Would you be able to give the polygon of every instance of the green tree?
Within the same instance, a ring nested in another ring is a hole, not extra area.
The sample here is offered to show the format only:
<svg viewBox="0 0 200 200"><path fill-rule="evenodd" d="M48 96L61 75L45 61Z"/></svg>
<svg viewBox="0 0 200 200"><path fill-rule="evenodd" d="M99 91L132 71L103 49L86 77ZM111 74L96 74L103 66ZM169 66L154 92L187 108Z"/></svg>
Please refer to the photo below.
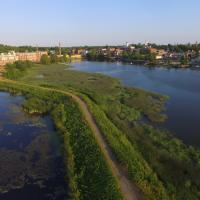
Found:
<svg viewBox="0 0 200 200"><path fill-rule="evenodd" d="M181 65L188 65L189 64L189 60L187 56L183 56L181 59Z"/></svg>
<svg viewBox="0 0 200 200"><path fill-rule="evenodd" d="M156 58L156 55L154 54L147 54L146 56L146 60L150 61L151 62L155 62Z"/></svg>
<svg viewBox="0 0 200 200"><path fill-rule="evenodd" d="M87 59L90 61L96 60L97 56L97 52L95 50L91 50L87 55Z"/></svg>
<svg viewBox="0 0 200 200"><path fill-rule="evenodd" d="M59 59L57 55L55 54L51 54L50 57L50 62L53 63L58 63L59 61Z"/></svg>
<svg viewBox="0 0 200 200"><path fill-rule="evenodd" d="M68 63L70 63L70 56L67 55L69 54L64 54L63 57L63 62Z"/></svg>
<svg viewBox="0 0 200 200"><path fill-rule="evenodd" d="M41 60L40 59L41 64L47 65L50 64L50 59L48 55L42 55Z"/></svg>

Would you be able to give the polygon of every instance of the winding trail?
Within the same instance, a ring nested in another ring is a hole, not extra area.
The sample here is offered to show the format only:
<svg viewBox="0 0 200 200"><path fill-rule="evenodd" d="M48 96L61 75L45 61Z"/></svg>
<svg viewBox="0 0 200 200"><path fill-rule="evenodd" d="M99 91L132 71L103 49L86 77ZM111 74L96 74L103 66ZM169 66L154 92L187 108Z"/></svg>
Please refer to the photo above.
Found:
<svg viewBox="0 0 200 200"><path fill-rule="evenodd" d="M137 187L128 179L128 177L127 173L123 170L121 166L114 156L110 147L107 143L103 136L94 119L87 105L81 98L74 94L73 93L57 89L48 88L34 85L30 85L25 83L20 82L6 79L0 77L0 81L4 82L17 84L19 85L31 87L41 89L52 92L58 92L71 97L79 106L80 109L86 121L93 133L99 146L101 149L104 155L106 160L112 171L113 176L115 177L117 181L124 199L125 200L142 200L144 199L141 193Z"/></svg>

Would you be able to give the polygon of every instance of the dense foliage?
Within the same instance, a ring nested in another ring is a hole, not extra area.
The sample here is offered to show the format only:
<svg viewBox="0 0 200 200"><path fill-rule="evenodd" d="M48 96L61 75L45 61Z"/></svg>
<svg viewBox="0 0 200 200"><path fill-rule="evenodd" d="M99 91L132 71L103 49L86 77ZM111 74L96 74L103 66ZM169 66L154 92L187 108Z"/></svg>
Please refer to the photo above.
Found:
<svg viewBox="0 0 200 200"><path fill-rule="evenodd" d="M134 53L128 52L125 51L122 55L118 56L123 62L127 62L142 61L148 61L153 64L156 62L156 58L154 54L150 54L149 52L138 53ZM112 55L108 52L105 54L96 50L92 50L86 55L86 59L90 61L115 61L117 57Z"/></svg>
<svg viewBox="0 0 200 200"><path fill-rule="evenodd" d="M162 184L159 180L156 175L149 166L148 164L142 157L126 137L106 116L105 113L100 110L99 107L94 104L85 96L83 96L90 108L102 132L105 136L107 141L113 150L117 158L121 163L123 165L127 168L130 178L136 183L143 192L148 199L157 200L163 199L161 200L169 199L167 194Z"/></svg>
<svg viewBox="0 0 200 200"><path fill-rule="evenodd" d="M128 52L124 52L121 58L123 60L121 61L127 62L142 61L148 61L152 63L152 64L156 62L156 57L155 55L148 52L140 53L132 52L134 53Z"/></svg>
<svg viewBox="0 0 200 200"><path fill-rule="evenodd" d="M86 97L84 97L102 130L120 162L127 167L131 178L136 182L149 199L187 199L196 200L200 198L200 151L192 147L189 147L185 145L179 140L175 138L167 132L156 129L148 125L137 123L134 121L127 120L107 115L100 110L99 107ZM128 137L124 138L123 132Z"/></svg>
<svg viewBox="0 0 200 200"><path fill-rule="evenodd" d="M160 178L164 184L167 190L171 197L175 199L199 199L200 197L200 151L192 147L188 147L181 142L181 141L177 139L172 135L166 132L154 129L155 128L145 125L144 126L144 132L147 138L149 138L149 145L142 148L138 146L141 150L144 156L148 162L157 173ZM151 154L148 150L151 149ZM159 151L156 150L159 148Z"/></svg>
<svg viewBox="0 0 200 200"><path fill-rule="evenodd" d="M189 44L173 44L175 45L170 44L166 45L162 45L152 44L152 47L160 49L170 50L168 51L173 52L182 53L188 51L195 51L198 55L200 50L200 45L199 43L193 44L187 43Z"/></svg>
<svg viewBox="0 0 200 200"><path fill-rule="evenodd" d="M70 62L70 59L65 55L64 55L60 57L55 54L50 54L50 56L46 55L43 55L41 58L40 63L44 65L55 64L60 62L61 63L66 63Z"/></svg>
<svg viewBox="0 0 200 200"><path fill-rule="evenodd" d="M37 50L37 49L42 51L46 51L47 49L47 47L41 47L25 46L12 46L0 44L0 53L8 53L9 51L24 52L29 51L27 52L32 52Z"/></svg>
<svg viewBox="0 0 200 200"><path fill-rule="evenodd" d="M59 127L61 123L65 125L64 129L69 132L70 145L75 156L74 158L75 168L75 174L77 174L76 180L80 194L80 199L86 199L84 200L93 199L110 199L116 200L121 198L115 182L108 167L105 163L104 158L91 132L88 128L86 124L84 124L82 117L79 111L76 106L65 106L64 104L60 104L57 108L53 113L53 117L58 127Z"/></svg>
<svg viewBox="0 0 200 200"><path fill-rule="evenodd" d="M109 54L105 55L101 52L99 52L96 50L92 50L86 55L86 59L90 61L113 61L113 57Z"/></svg>
<svg viewBox="0 0 200 200"><path fill-rule="evenodd" d="M6 67L6 72L4 74L5 77L11 79L15 79L15 80L19 78L20 78L26 74L28 68L32 67L33 65L33 63L29 61L16 61L15 63L11 64L7 64Z"/></svg>
<svg viewBox="0 0 200 200"><path fill-rule="evenodd" d="M41 64L48 65L51 63L50 57L47 55L42 55L40 62Z"/></svg>

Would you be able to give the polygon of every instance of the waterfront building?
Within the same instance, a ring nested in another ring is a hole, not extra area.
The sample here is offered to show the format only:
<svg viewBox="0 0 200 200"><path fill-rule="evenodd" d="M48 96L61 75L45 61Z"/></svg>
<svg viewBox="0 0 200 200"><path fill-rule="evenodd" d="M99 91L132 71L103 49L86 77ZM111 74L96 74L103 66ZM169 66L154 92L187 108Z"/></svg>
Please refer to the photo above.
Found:
<svg viewBox="0 0 200 200"><path fill-rule="evenodd" d="M28 52L16 52L12 51L8 53L1 53L0 56L0 66L3 66L9 63L13 63L17 61L25 61L40 62L40 60L42 56L43 55L47 55L49 54L45 51Z"/></svg>
<svg viewBox="0 0 200 200"><path fill-rule="evenodd" d="M156 59L161 59L169 53L163 49L151 48L149 48L149 52L152 54L155 54L156 55Z"/></svg>
<svg viewBox="0 0 200 200"><path fill-rule="evenodd" d="M0 54L0 66L3 66L7 64L8 63L12 63L18 60L18 57L14 51L12 51L8 53L7 54L3 53Z"/></svg>

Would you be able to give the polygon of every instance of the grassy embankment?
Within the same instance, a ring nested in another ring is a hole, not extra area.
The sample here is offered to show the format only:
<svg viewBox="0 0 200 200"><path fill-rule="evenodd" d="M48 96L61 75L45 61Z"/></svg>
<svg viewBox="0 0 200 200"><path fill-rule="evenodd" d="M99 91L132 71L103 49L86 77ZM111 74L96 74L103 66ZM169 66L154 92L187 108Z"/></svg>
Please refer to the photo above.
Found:
<svg viewBox="0 0 200 200"><path fill-rule="evenodd" d="M80 94L88 104L94 116L106 139L112 148L117 158L128 171L131 179L138 185L149 199L200 199L200 151L191 147L186 146L179 140L175 138L167 132L156 129L141 122L144 117L154 122L163 121L167 117L162 114L165 97L140 90L132 88L123 88L120 83L116 80L105 76L66 70L66 66L60 65L43 66L38 65L31 68L24 77L20 77L20 81L28 82L32 84L42 85L50 87L60 88L64 90L72 90Z"/></svg>
<svg viewBox="0 0 200 200"><path fill-rule="evenodd" d="M117 199L122 199L118 186L107 164L101 151L96 142L96 141L82 116L77 104L73 102L71 98L59 93L45 91L37 88L9 83L0 82L0 90L7 91L25 96L26 100L23 105L24 110L29 113L40 114L50 114L54 120L56 128L60 133L60 137L63 142L63 149L67 170L66 176L70 187L70 193L71 199L79 199L83 200L94 199L108 199L112 200Z"/></svg>

